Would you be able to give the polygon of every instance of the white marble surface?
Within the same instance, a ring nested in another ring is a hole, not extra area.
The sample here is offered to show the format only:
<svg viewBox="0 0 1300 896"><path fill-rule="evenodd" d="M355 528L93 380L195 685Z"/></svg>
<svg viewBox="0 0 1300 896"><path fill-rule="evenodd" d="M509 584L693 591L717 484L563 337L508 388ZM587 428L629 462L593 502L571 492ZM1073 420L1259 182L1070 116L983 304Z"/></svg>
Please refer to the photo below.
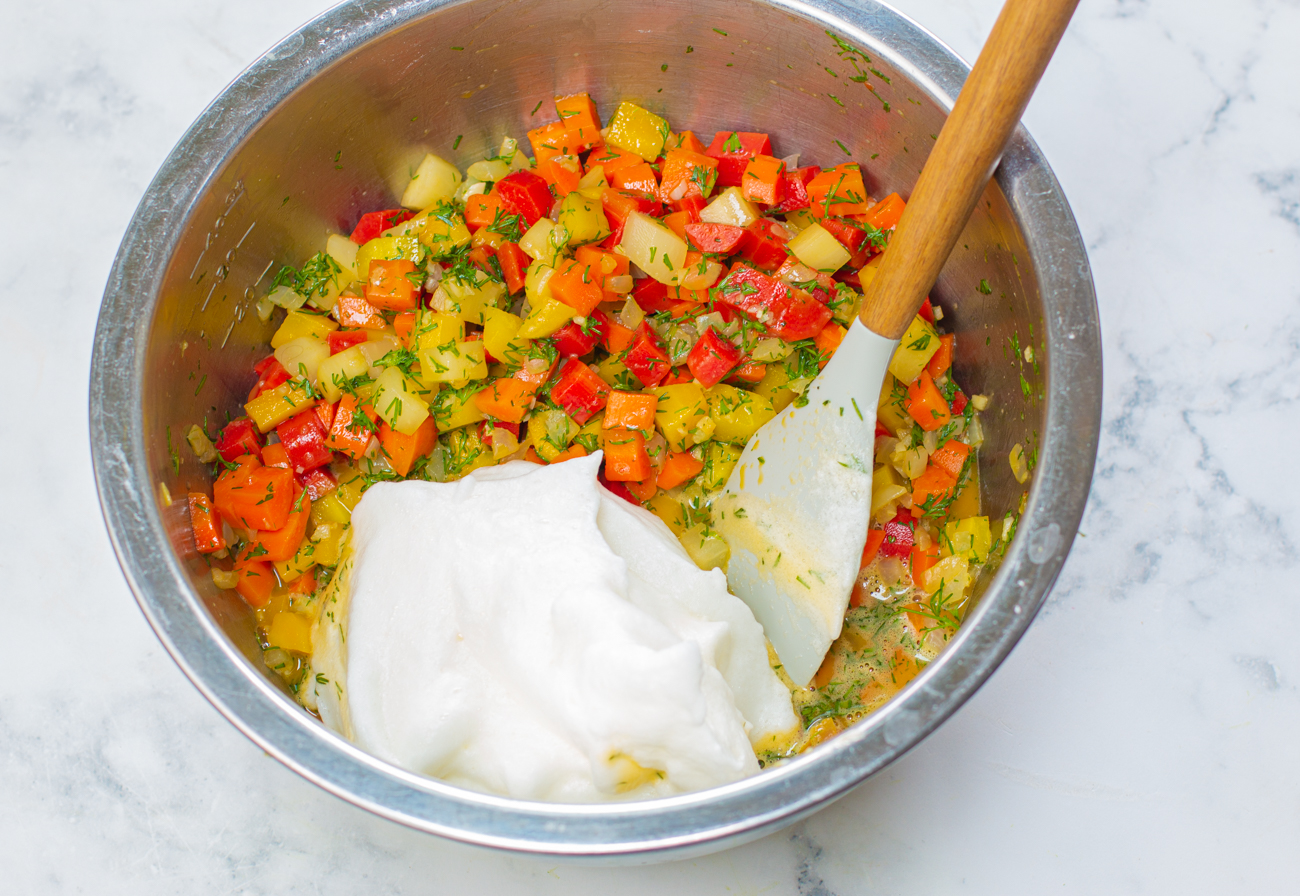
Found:
<svg viewBox="0 0 1300 896"><path fill-rule="evenodd" d="M0 421L0 565L5 613L0 642L0 891L8 893L805 893L1122 893L1295 892L1300 821L1300 655L1294 637L1300 487L1294 462L1300 375L1300 101L1295 90L1300 7L1295 0L1085 0L1026 117L1070 197L1091 254L1105 330L1106 420L1094 488L1081 536L1047 608L1008 661L960 713L912 753L812 820L756 844L695 861L632 869L587 869L473 851L394 826L323 793L271 760L222 719L187 682L149 631L117 570L94 499L84 411L90 346L100 295L117 243L148 180L191 120L257 54L320 10L313 0L205 3L53 1L4 5L8 39L0 61L0 214L0 353L11 388ZM997 0L899 0L898 5L971 59L996 16Z"/></svg>

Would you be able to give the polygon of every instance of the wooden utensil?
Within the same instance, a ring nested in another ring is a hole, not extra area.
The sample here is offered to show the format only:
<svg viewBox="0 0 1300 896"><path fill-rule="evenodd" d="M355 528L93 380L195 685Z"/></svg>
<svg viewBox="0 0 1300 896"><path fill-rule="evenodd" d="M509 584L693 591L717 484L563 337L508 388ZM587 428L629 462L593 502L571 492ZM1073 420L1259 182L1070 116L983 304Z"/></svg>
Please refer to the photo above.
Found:
<svg viewBox="0 0 1300 896"><path fill-rule="evenodd" d="M751 607L794 683L803 686L811 679L840 630L860 562L869 523L876 406L889 361L940 272L987 183L1079 0L1007 0L941 131L865 295L863 309L831 361L806 392L807 403L787 408L752 437L714 505L714 526L729 543L728 585Z"/></svg>

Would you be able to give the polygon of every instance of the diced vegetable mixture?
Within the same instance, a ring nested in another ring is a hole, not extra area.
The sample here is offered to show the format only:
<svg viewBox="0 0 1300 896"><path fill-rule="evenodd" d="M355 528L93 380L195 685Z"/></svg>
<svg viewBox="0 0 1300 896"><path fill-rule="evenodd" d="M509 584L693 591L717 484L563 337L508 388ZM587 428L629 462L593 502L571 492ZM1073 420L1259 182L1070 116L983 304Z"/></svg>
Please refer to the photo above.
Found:
<svg viewBox="0 0 1300 896"><path fill-rule="evenodd" d="M519 459L546 465L603 450L602 482L611 492L660 516L701 568L726 567L728 546L710 527L710 505L754 431L803 394L847 332L905 204L897 194L872 199L857 162L825 169L778 157L767 134L723 130L706 143L645 108L622 101L605 126L588 94L557 98L558 120L528 133L534 158L507 136L496 155L461 169L434 154L424 157L396 207L365 212L349 236L334 234L300 268L282 267L257 310L278 322L267 356L253 367L245 412L211 434L194 425L187 438L202 461L215 463L212 493L188 496L196 548L208 557L217 587L236 590L256 612L266 660L296 693L311 673L311 626L348 534L351 511L369 484L386 479L454 480L477 468ZM891 363L878 411L871 529L844 630L809 688L791 688L805 728L799 737L759 755L768 764L816 744L886 700L934 657L960 623L979 569L1011 538L1015 520L981 517L976 457L986 396L967 397L951 375L956 337L940 332L941 311L926 301Z"/></svg>

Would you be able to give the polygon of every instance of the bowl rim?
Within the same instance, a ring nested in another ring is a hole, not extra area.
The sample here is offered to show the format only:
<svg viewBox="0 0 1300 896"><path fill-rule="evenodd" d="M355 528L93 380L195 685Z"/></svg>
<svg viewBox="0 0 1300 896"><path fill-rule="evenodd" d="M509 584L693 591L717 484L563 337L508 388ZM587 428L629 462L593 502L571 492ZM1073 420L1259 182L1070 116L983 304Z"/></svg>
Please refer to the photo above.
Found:
<svg viewBox="0 0 1300 896"><path fill-rule="evenodd" d="M466 843L527 853L610 859L678 858L735 845L792 823L839 797L916 745L958 709L1006 658L1045 601L1072 544L1089 492L1101 424L1101 329L1085 247L1063 192L1033 139L1020 126L995 175L1028 246L1044 302L1046 414L1040 457L1016 537L981 601L945 651L894 699L817 750L753 777L709 790L649 801L579 805L528 802L469 791L390 766L320 725L250 665L208 613L170 544L148 472L141 401L149 334L167 264L204 191L262 120L298 88L372 39L463 0L415 0L395 6L383 0L359 0L326 11L259 57L209 105L176 145L143 196L122 241L106 286L94 340L90 382L90 440L101 509L122 571L145 617L186 676L227 719L278 761L335 795L392 821ZM970 69L952 50L908 17L877 0L752 0L818 24L887 59L942 108L948 109Z"/></svg>

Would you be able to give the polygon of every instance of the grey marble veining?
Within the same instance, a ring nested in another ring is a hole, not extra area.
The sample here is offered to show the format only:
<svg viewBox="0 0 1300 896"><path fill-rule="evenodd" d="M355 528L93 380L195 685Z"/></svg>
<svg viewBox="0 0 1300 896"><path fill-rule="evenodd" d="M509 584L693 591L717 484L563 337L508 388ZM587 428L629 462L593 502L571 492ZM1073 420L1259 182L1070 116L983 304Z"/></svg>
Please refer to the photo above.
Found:
<svg viewBox="0 0 1300 896"><path fill-rule="evenodd" d="M53 2L6 7L11 38L0 60L0 352L10 389L0 420L0 569L6 613L0 639L0 891L7 893L740 893L1199 893L1246 887L1294 891L1299 837L1300 652L1294 641L1300 490L1294 473L1300 397L1300 97L1295 88L1300 5L1293 0L1085 0L1025 117L1070 198L1092 256L1106 343L1106 411L1096 482L1079 539L1046 609L1006 664L957 716L910 754L807 823L749 846L694 861L632 869L587 869L472 850L388 824L319 791L260 752L204 702L154 640L118 572L95 503L87 446L85 400L90 346L99 296L120 236L145 185L185 127L238 70L321 8L313 3ZM996 0L899 0L898 6L971 59L996 16Z"/></svg>

